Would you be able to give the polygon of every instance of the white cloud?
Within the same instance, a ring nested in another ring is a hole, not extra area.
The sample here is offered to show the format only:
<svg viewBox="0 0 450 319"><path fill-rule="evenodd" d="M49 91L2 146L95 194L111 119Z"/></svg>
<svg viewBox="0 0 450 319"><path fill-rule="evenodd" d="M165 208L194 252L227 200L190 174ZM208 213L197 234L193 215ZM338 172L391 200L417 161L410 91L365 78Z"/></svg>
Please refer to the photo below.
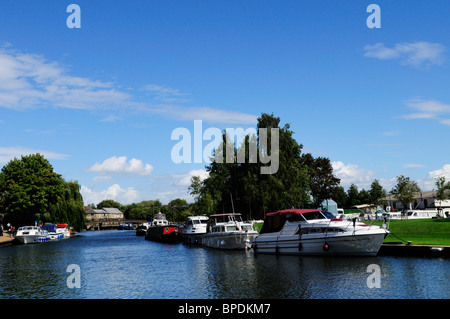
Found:
<svg viewBox="0 0 450 319"><path fill-rule="evenodd" d="M130 95L117 90L112 83L97 81L86 78L67 75L67 70L59 63L46 61L41 55L20 53L7 49L0 49L0 89L0 107L16 109L22 109L51 106L55 107L92 110L101 108L122 107L131 103Z"/></svg>
<svg viewBox="0 0 450 319"><path fill-rule="evenodd" d="M88 78L70 75L67 67L55 62L47 61L42 55L21 53L4 46L0 51L0 107L20 110L33 108L50 107L89 110L93 111L119 109L141 113L159 114L168 118L186 121L200 119L214 123L249 124L256 124L257 116L245 113L215 109L210 107L186 106L188 94L174 88L153 84L146 85L143 90L152 93L152 98L146 103L136 102L135 97L129 93L132 89L127 92L122 91L116 83L92 80ZM117 121L119 117L111 115L102 119L102 121Z"/></svg>
<svg viewBox="0 0 450 319"><path fill-rule="evenodd" d="M174 180L175 178L174 185L180 186L184 186L189 187L191 184L191 178L194 176L199 176L201 181L202 181L209 177L209 173L206 170L202 169L195 169L197 170L192 170L184 174L174 174L173 176Z"/></svg>
<svg viewBox="0 0 450 319"><path fill-rule="evenodd" d="M18 146L14 147L0 147L0 163L6 163L15 158L19 158L22 156L39 153L39 154L43 155L46 159L50 159L65 160L70 156L68 155L44 150L34 149Z"/></svg>
<svg viewBox="0 0 450 319"><path fill-rule="evenodd" d="M171 104L148 108L148 110L153 113L157 113L165 116L169 116L174 119L186 121L202 120L211 123L218 123L241 124L256 125L257 121L257 116L251 114L232 111L227 111L205 107L190 107Z"/></svg>
<svg viewBox="0 0 450 319"><path fill-rule="evenodd" d="M403 115L401 118L408 119L433 119L437 120L442 124L446 125L450 125L450 119L445 116L450 116L450 104L445 104L439 101L435 100L427 100L416 98L407 101L406 104L409 108L413 110L413 113Z"/></svg>
<svg viewBox="0 0 450 319"><path fill-rule="evenodd" d="M113 156L100 163L95 163L88 171L92 172L96 172L102 175L113 174L123 174L138 175L142 176L149 175L153 172L153 167L149 164L145 164L140 160L133 158L127 162L127 156L121 156L119 157Z"/></svg>
<svg viewBox="0 0 450 319"><path fill-rule="evenodd" d="M119 184L113 184L108 188L104 190L100 191L94 191L83 185L80 188L80 192L83 197L84 204L90 204L92 203L97 204L103 200L111 199L122 204L130 204L137 201L139 197L139 193L132 187L125 188L121 188Z"/></svg>
<svg viewBox="0 0 450 319"><path fill-rule="evenodd" d="M421 42L405 43L398 43L392 48L388 48L382 43L377 43L373 45L367 45L363 48L366 50L365 56L384 60L399 59L403 65L410 65L416 68L426 68L432 65L442 65L445 59L444 54L445 47L439 43L433 43L422 41Z"/></svg>
<svg viewBox="0 0 450 319"><path fill-rule="evenodd" d="M354 184L358 186L358 188L362 188L366 189L370 188L370 184L374 181L374 174L372 171L360 168L355 164L346 164L340 161L335 161L331 163L333 168L333 172L335 176L341 180L341 186L346 187L351 186L349 185Z"/></svg>
<svg viewBox="0 0 450 319"><path fill-rule="evenodd" d="M427 176L424 178L417 181L419 185L423 191L436 189L436 178L441 177L445 177L446 181L450 181L450 164L445 164L439 169L428 172Z"/></svg>

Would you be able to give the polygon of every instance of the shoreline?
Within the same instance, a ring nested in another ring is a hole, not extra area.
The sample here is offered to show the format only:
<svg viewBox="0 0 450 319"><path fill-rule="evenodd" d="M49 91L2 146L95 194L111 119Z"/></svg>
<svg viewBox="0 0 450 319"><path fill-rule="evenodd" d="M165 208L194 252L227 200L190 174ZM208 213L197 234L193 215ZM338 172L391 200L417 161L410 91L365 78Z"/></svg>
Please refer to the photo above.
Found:
<svg viewBox="0 0 450 319"><path fill-rule="evenodd" d="M422 257L445 258L450 258L450 246L444 245L417 245L411 244L389 243L385 243L381 245L381 246L377 256L409 257ZM2 237L0 235L0 248L9 246L13 244L14 237L10 237L9 232L4 232Z"/></svg>
<svg viewBox="0 0 450 319"><path fill-rule="evenodd" d="M9 232L5 232L4 230L3 235L4 236L0 236L0 247L10 246L14 240L16 238L10 236Z"/></svg>

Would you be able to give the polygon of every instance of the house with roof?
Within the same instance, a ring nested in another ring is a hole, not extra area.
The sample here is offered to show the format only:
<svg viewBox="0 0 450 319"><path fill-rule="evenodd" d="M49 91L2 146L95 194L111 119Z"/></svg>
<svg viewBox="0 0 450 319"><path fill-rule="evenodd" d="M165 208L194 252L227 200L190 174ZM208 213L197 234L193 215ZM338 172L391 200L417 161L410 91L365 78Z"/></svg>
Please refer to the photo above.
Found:
<svg viewBox="0 0 450 319"><path fill-rule="evenodd" d="M88 209L86 212L86 221L119 221L124 219L124 214L119 209L115 208L105 208L107 207L100 209Z"/></svg>

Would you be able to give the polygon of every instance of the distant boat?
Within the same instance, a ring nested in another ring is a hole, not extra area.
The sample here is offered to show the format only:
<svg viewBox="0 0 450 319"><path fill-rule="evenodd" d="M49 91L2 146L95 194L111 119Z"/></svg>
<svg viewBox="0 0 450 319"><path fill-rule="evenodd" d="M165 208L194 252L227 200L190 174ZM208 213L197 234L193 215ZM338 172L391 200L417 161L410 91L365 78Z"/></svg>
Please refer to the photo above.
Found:
<svg viewBox="0 0 450 319"><path fill-rule="evenodd" d="M146 240L162 242L171 243L177 243L181 242L182 238L180 227L177 225L170 225L166 218L164 214L158 212L154 217L152 224L150 224L146 232L145 237Z"/></svg>
<svg viewBox="0 0 450 319"><path fill-rule="evenodd" d="M15 238L16 241L21 244L29 244L45 242L50 240L50 236L48 232L49 231L44 230L37 226L22 226L24 227L19 227L19 228L16 233Z"/></svg>
<svg viewBox="0 0 450 319"><path fill-rule="evenodd" d="M259 235L253 242L254 253L277 254L304 255L322 255L331 256L335 255L356 256L376 256L382 243L389 233L388 229L377 226L363 224L356 221L343 221L340 219L331 218L326 213L319 210L311 209L289 209L267 214L263 226Z"/></svg>
<svg viewBox="0 0 450 319"><path fill-rule="evenodd" d="M137 226L136 231L136 236L145 236L147 230L149 226L149 223L144 223L142 224Z"/></svg>
<svg viewBox="0 0 450 319"><path fill-rule="evenodd" d="M202 241L203 245L213 248L224 249L247 249L251 248L252 240L258 235L257 231L253 230L252 224L243 222L241 214L233 213L226 214L218 214L210 216L207 229L207 233L203 236Z"/></svg>
<svg viewBox="0 0 450 319"><path fill-rule="evenodd" d="M189 244L201 244L203 235L207 232L207 225L209 218L206 216L188 216L184 225L182 229L183 241Z"/></svg>
<svg viewBox="0 0 450 319"><path fill-rule="evenodd" d="M118 226L118 230L133 230L134 228L134 227L133 223L129 222L127 223L121 224Z"/></svg>

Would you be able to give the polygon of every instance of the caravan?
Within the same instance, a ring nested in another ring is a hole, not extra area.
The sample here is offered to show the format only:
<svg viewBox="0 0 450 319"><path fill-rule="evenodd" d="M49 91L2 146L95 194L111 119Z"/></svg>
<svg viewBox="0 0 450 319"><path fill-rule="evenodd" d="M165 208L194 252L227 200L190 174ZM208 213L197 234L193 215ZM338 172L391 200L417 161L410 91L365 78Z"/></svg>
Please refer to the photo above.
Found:
<svg viewBox="0 0 450 319"><path fill-rule="evenodd" d="M430 218L434 218L438 216L438 214L437 210L408 210L406 215L407 217L407 219L419 219Z"/></svg>

